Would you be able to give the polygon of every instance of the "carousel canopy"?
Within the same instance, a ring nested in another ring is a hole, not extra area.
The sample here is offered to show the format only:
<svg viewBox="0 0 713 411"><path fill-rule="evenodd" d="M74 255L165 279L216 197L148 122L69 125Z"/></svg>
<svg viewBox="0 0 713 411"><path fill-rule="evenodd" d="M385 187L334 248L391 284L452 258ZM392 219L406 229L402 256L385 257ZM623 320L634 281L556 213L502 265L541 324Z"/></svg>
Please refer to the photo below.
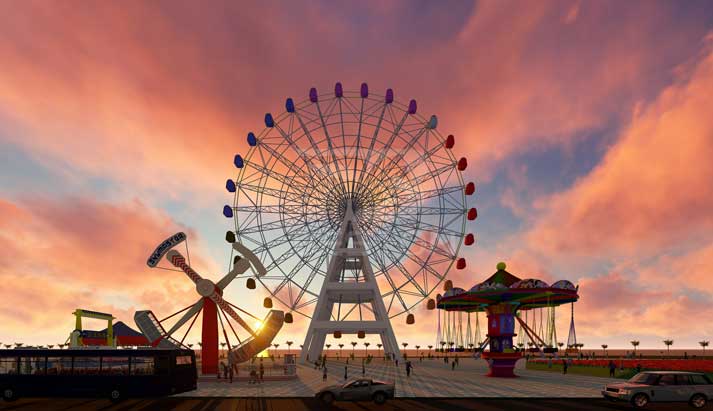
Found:
<svg viewBox="0 0 713 411"><path fill-rule="evenodd" d="M484 281L471 287L469 292L455 286L438 300L437 308L452 311L485 311L488 306L503 303L509 303L517 305L519 310L550 306L555 306L576 301L578 300L577 287L568 280L561 280L550 285L540 279L521 279L505 270L507 266L503 263L499 263L496 272Z"/></svg>

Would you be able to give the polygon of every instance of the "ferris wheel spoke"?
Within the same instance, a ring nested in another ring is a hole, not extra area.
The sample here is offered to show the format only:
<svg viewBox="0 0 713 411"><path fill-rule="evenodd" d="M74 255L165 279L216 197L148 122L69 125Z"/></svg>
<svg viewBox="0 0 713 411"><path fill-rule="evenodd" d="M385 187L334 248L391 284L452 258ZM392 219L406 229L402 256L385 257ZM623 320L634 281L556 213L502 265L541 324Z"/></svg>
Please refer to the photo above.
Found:
<svg viewBox="0 0 713 411"><path fill-rule="evenodd" d="M313 270L309 275L303 287L300 287L300 290L295 300L292 305L296 307L301 300L305 293L314 294L308 291L309 287L314 279L318 271ZM319 261L316 265L317 267L321 265L326 259L329 253L322 253L318 261Z"/></svg>
<svg viewBox="0 0 713 411"><path fill-rule="evenodd" d="M379 266L382 267L382 272L384 277L387 281L393 290L397 289L396 285L388 273L387 269L384 269L385 265L381 259L381 258L377 256L376 261ZM407 309L407 306L400 294L396 291L394 294L401 304L404 309ZM388 306L391 307L391 302ZM391 310L387 310L387 312L389 311Z"/></svg>
<svg viewBox="0 0 713 411"><path fill-rule="evenodd" d="M392 132L388 140L385 144L385 147L390 147L393 143L401 128L403 124L406 120L409 114L406 112L396 127ZM371 169L378 170L386 155L389 150L381 150L381 151L377 160ZM365 185L360 179L360 185Z"/></svg>
<svg viewBox="0 0 713 411"><path fill-rule="evenodd" d="M411 139L404 148L398 151L395 156L389 158L389 166L379 170L378 166L382 163L377 164L377 172L374 178L380 180L384 178L384 176L389 176L398 169L397 166L404 158L405 153L406 153L412 149L414 145L427 129L423 128L417 134L413 135ZM406 175L413 166L418 166L422 164L423 158L420 158L413 162L407 162L404 169L400 170L402 175Z"/></svg>
<svg viewBox="0 0 713 411"><path fill-rule="evenodd" d="M335 151L333 146L332 139L329 133L321 108L319 101L315 103L322 127L323 132L325 136L329 152L331 156L331 160L330 161L334 163L335 167L335 172L339 180L339 188L343 196L344 192L344 182L342 178L342 172L339 166L339 163L336 157Z"/></svg>
<svg viewBox="0 0 713 411"><path fill-rule="evenodd" d="M319 188L324 185L324 181L330 181L333 179L330 173L324 173L321 168L315 167L310 159L306 155L306 154L295 145L290 137L276 124L275 127L290 144L291 147L297 152L298 156L310 171L309 173L299 172L296 171L293 175L302 178L304 184L314 188L318 192L324 194L326 193ZM279 157L288 168L291 172L296 165L296 163L285 158L280 154L275 152L273 155Z"/></svg>
<svg viewBox="0 0 713 411"><path fill-rule="evenodd" d="M394 256L387 247L384 251L388 253L394 260L394 266L400 271L403 276L409 280L422 295L429 295L422 288L416 280L410 273L408 269L400 262L400 257L397 261L396 256ZM406 253L407 257L409 255Z"/></svg>
<svg viewBox="0 0 713 411"><path fill-rule="evenodd" d="M381 127L387 107L387 103L384 103L375 128L372 136L370 141L369 148L366 155L364 159L363 165L359 172L359 176L358 180L360 185L367 167L371 158L378 135L381 129ZM352 198L354 195L354 190L352 190Z"/></svg>
<svg viewBox="0 0 713 411"><path fill-rule="evenodd" d="M301 254L298 250L297 253L307 256L307 261L302 261L307 265L310 260L315 259L320 255L314 252L321 247L317 242L306 241L307 246L304 248L305 252ZM276 294L280 292L284 286L293 281L294 276L299 273L302 267L298 265L295 265L290 272L286 274L284 280L272 291Z"/></svg>
<svg viewBox="0 0 713 411"><path fill-rule="evenodd" d="M307 306L311 305L317 301L318 299L319 298L315 295L311 293L309 293L315 297L315 298L312 299L302 303L303 304L295 305L291 308L294 310L298 310Z"/></svg>

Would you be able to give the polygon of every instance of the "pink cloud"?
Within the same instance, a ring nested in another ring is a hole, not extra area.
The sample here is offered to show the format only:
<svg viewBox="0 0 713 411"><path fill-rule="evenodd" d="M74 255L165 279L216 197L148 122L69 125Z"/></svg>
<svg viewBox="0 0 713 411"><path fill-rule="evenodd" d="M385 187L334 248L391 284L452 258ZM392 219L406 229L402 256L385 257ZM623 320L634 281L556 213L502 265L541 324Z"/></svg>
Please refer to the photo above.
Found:
<svg viewBox="0 0 713 411"><path fill-rule="evenodd" d="M171 218L136 201L126 204L109 204L81 198L54 200L46 198L35 198L12 202L0 199L0 214L9 218L0 219L0 257L3 261L0 271L4 289L10 290L0 302L0 320L3 324L0 341L17 338L44 340L48 338L65 338L73 325L70 314L76 307L110 312L133 327L133 311L141 309L152 309L161 317L198 300L193 284L183 273L148 268L144 262L158 243L176 231L183 230L192 238L193 265L207 276L220 270L210 262L200 258L202 248L200 240L190 229L174 222Z"/></svg>
<svg viewBox="0 0 713 411"><path fill-rule="evenodd" d="M646 250L650 252L701 236L713 227L713 217L708 210L713 206L713 193L706 189L713 180L713 168L709 159L713 153L713 123L710 119L708 109L713 103L713 99L708 90L713 89L713 52L704 56L688 75L663 91L657 99L634 117L619 139L596 168L567 191L540 200L536 206L543 212L528 236L530 246L559 254L569 253L582 254L607 252L631 254Z"/></svg>

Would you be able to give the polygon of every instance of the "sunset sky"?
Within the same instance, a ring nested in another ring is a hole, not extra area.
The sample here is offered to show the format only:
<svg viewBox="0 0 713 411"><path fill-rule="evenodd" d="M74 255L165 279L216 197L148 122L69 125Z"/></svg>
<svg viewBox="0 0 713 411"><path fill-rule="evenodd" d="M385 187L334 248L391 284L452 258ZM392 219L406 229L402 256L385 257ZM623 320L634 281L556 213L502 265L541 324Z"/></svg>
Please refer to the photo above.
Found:
<svg viewBox="0 0 713 411"><path fill-rule="evenodd" d="M150 308L161 318L198 299L189 279L176 273L149 269L144 263L155 245L180 229L189 235L193 264L207 277L219 279L227 269L230 251L223 234L233 225L220 212L231 199L224 187L226 178L235 177L233 154L247 151L246 132L262 129L265 112L282 113L286 96L304 100L311 86L329 93L337 80L353 91L364 81L378 94L392 87L399 102L417 99L421 115L438 114L440 132L457 136L456 155L469 158L465 178L478 184L472 203L478 209L479 219L470 226L478 242L465 252L469 267L450 276L457 287L469 288L494 273L497 261L507 261L508 271L522 278L567 279L579 285L581 297L575 308L578 338L586 347L630 347L629 340L641 340L641 348L663 348L662 339L674 339L673 348L697 347L700 340L713 338L713 74L713 3L706 1L389 1L179 2L173 1L63 2L0 0L0 343L63 343L73 328L75 307L110 312L133 327L133 311ZM407 326L402 315L393 321L398 340L424 346L435 342L435 313L418 309L415 326ZM225 298L263 317L265 290L247 290L242 279L226 291ZM302 344L307 324L303 319L285 327L275 342ZM560 310L558 335L567 337L568 310Z"/></svg>

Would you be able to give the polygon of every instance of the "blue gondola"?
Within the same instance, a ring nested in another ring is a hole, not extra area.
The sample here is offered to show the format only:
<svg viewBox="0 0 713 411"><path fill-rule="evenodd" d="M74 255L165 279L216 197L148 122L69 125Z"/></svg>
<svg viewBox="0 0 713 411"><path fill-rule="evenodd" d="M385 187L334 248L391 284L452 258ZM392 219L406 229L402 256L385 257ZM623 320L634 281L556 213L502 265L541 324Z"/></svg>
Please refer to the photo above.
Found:
<svg viewBox="0 0 713 411"><path fill-rule="evenodd" d="M428 126L429 129L436 129L438 121L437 122L437 117L434 115L432 115L429 121Z"/></svg>
<svg viewBox="0 0 713 411"><path fill-rule="evenodd" d="M296 112L295 111L295 108L294 103L292 98L287 98L286 103L286 108L287 112L292 113Z"/></svg>
<svg viewBox="0 0 713 411"><path fill-rule="evenodd" d="M247 137L247 141L250 146L255 146L257 145L257 141L256 137L253 132L249 132Z"/></svg>
<svg viewBox="0 0 713 411"><path fill-rule="evenodd" d="M335 85L335 95L338 99L339 98L343 97L343 91L342 84L339 82L338 81Z"/></svg>
<svg viewBox="0 0 713 411"><path fill-rule="evenodd" d="M230 179L229 178L226 182L226 188L228 192L234 193L236 190L236 186L234 181Z"/></svg>
<svg viewBox="0 0 713 411"><path fill-rule="evenodd" d="M223 209L223 215L228 218L232 218L233 216L233 212L232 208L228 205L225 205Z"/></svg>
<svg viewBox="0 0 713 411"><path fill-rule="evenodd" d="M236 168L243 168L244 164L244 161L242 157L238 154L236 154L234 158L234 164Z"/></svg>
<svg viewBox="0 0 713 411"><path fill-rule="evenodd" d="M274 120L271 114L270 113L266 113L265 116L265 125L270 128L274 127Z"/></svg>

